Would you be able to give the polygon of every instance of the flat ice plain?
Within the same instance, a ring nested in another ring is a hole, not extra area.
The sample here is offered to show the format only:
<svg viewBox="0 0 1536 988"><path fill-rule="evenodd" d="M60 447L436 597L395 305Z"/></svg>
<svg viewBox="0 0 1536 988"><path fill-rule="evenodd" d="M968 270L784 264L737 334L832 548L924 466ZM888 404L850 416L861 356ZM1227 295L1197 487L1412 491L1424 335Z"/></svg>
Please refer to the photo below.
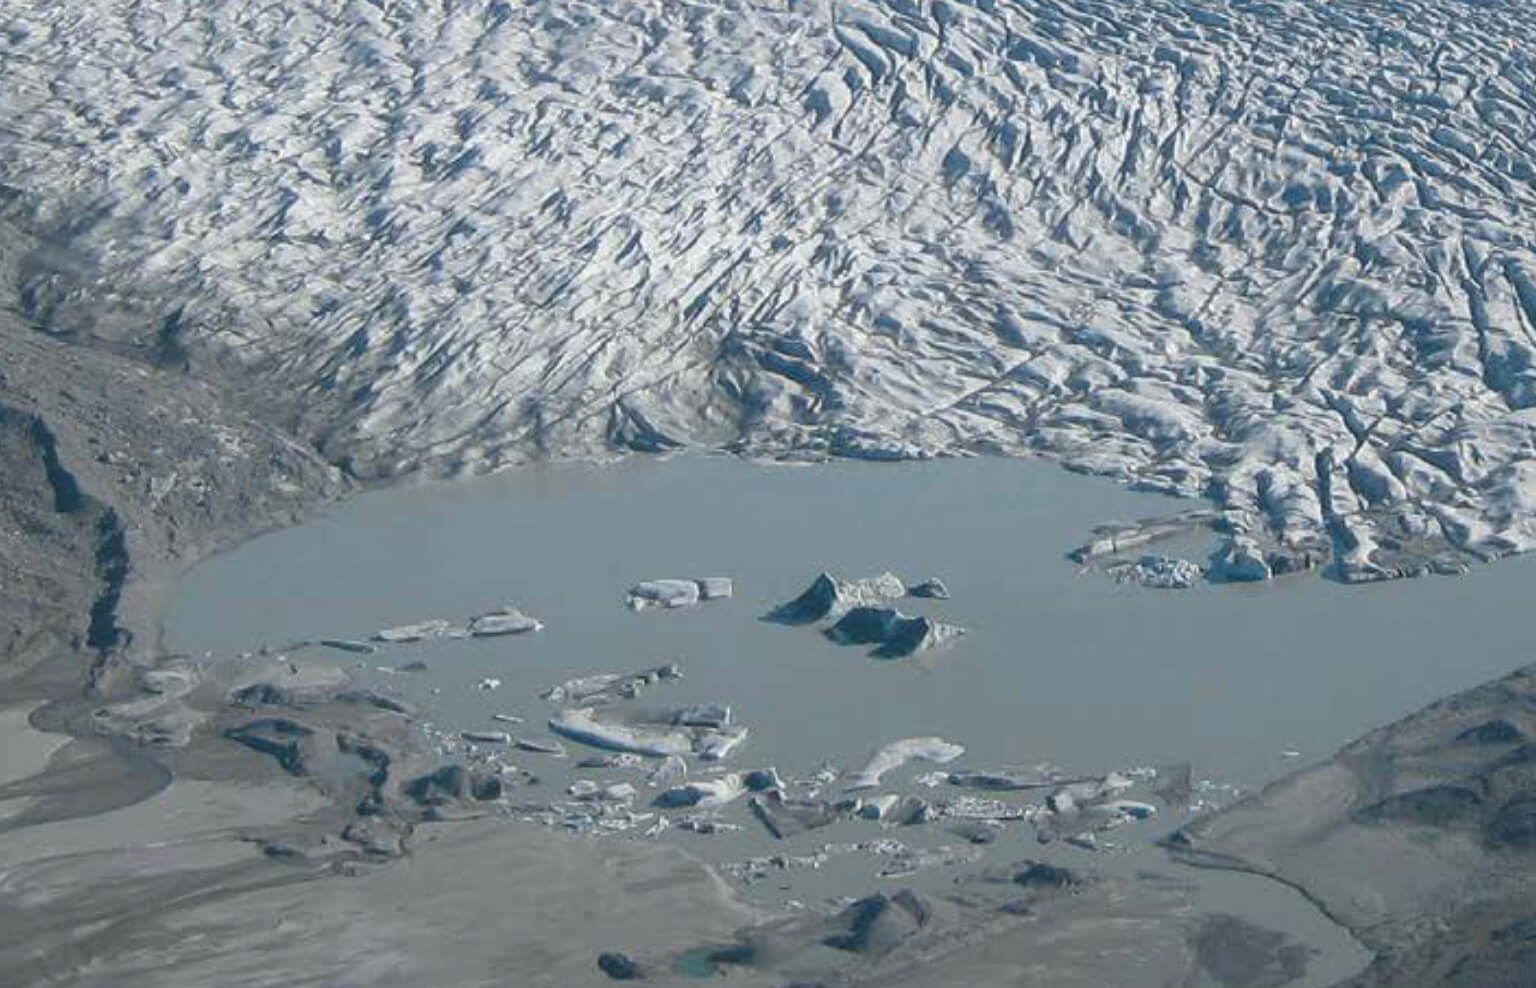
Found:
<svg viewBox="0 0 1536 988"><path fill-rule="evenodd" d="M20 0L7 6L0 43L6 121L0 156L6 218L31 238L18 263L22 315L51 331L127 342L167 361L227 365L296 429L361 478L483 470L540 456L696 444L767 454L914 457L974 451L1034 452L1150 490L1208 497L1265 551L1332 559L1337 577L1363 581L1449 569L1536 545L1536 256L1532 250L1536 11L1522 2L1009 2L1002 0L401 2L282 4Z"/></svg>

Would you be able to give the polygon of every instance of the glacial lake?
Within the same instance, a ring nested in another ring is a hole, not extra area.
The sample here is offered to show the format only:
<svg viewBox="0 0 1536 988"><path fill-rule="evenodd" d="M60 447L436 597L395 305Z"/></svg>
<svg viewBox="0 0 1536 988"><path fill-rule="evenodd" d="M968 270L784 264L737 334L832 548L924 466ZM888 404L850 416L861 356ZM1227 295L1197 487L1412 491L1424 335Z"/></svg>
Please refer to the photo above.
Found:
<svg viewBox="0 0 1536 988"><path fill-rule="evenodd" d="M491 713L522 715L536 734L551 711L537 693L574 676L679 662L685 678L652 690L657 703L725 702L752 733L734 761L804 773L827 761L847 767L885 740L938 734L967 746L966 764L991 767L1053 764L1075 774L1190 760L1198 777L1253 788L1446 694L1506 673L1529 659L1521 615L1536 581L1536 559L1508 560L1464 575L1348 588L1305 573L1260 587L1210 586L1172 592L1118 584L1100 572L1081 571L1063 556L1099 523L1173 513L1198 505L1129 491L1040 462L987 458L900 464L845 462L800 466L755 463L724 456L688 455L608 464L538 465L468 482L418 486L365 494L302 526L259 537L195 569L180 587L165 620L165 645L175 651L226 656L303 639L366 638L377 629L435 617L458 620L510 603L546 623L537 635L385 646L363 668L425 660L429 673L377 680L418 702L443 729L492 729ZM891 570L911 583L935 575L949 584L952 600L899 600L898 606L970 629L953 647L894 662L825 640L814 627L789 627L760 620L774 605L797 596L822 569L849 579ZM625 590L639 579L732 576L736 596L686 609L632 612L623 605ZM495 692L474 688L484 676L502 680Z"/></svg>
<svg viewBox="0 0 1536 988"><path fill-rule="evenodd" d="M435 617L457 622L511 604L546 624L536 635L384 645L372 656L324 651L366 684L410 698L441 736L501 728L493 713L527 718L512 734L548 737L542 690L576 676L679 663L683 679L653 686L638 702L657 707L721 701L752 733L727 765L747 769L769 765L802 780L825 764L855 769L875 746L900 737L938 734L969 749L954 768L1027 768L1047 763L1080 775L1189 761L1220 803L1233 785L1249 791L1437 698L1508 672L1528 660L1520 615L1536 581L1536 559L1508 560L1461 576L1348 588L1305 573L1260 586L1205 586L1174 592L1119 584L1064 557L1099 524L1176 513L1199 505L1130 491L1041 462L986 458L903 464L848 462L791 466L696 454L595 464L536 465L488 478L367 493L300 527L261 536L196 568L181 585L163 623L170 650L229 658L317 638L366 639L377 630ZM996 847L1003 860L1040 856L1117 875L1170 870L1194 886L1200 911L1235 913L1318 949L1302 986L1330 984L1361 969L1370 956L1292 889L1256 876L1178 868L1149 844L1185 819L1170 812L1113 834L1117 852L1097 855L1057 844L1042 849L1015 823ZM773 607L800 594L822 569L848 579L892 571L910 583L939 576L954 594L950 600L901 599L896 606L970 629L954 645L918 657L887 661L825 639L814 626L790 627L762 620ZM742 831L705 837L670 830L669 837L717 864L882 836L878 825L849 821L776 845L738 803L729 809ZM631 612L624 592L640 579L729 575L735 596L686 609ZM870 891L877 863L864 858L767 883L774 906ZM513 750L506 759L546 777L529 798L559 799L569 763ZM891 791L913 791L914 777L934 766L912 765L890 775ZM933 888L957 871L938 866L910 880ZM380 670L420 660L427 671L405 675ZM908 835L901 839L931 848L947 834Z"/></svg>

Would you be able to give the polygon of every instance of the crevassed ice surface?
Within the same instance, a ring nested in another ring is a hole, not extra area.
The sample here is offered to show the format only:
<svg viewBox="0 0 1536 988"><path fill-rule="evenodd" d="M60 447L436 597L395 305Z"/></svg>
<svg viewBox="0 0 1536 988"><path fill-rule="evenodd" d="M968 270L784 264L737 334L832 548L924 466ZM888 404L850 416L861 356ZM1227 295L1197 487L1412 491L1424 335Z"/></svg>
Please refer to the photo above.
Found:
<svg viewBox="0 0 1536 988"><path fill-rule="evenodd" d="M1536 12L1525 2L1052 2L873 0L224 2L13 0L0 17L0 90L6 94L0 164L11 219L35 240L14 278L20 309L49 330L129 340L165 358L228 362L330 454L361 474L482 469L540 454L698 443L759 451L891 456L967 451L1043 451L1073 466L1161 491L1212 496L1236 526L1279 543L1328 545L1355 575L1390 575L1400 549L1497 555L1536 543L1533 188Z"/></svg>

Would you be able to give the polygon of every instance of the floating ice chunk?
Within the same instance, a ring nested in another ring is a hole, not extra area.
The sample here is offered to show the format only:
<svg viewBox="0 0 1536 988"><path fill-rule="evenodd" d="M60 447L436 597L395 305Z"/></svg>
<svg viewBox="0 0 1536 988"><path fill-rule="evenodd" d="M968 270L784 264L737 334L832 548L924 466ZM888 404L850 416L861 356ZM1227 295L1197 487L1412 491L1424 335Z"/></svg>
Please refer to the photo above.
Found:
<svg viewBox="0 0 1536 988"><path fill-rule="evenodd" d="M583 706L591 706L636 697L648 686L661 681L681 678L682 672L676 663L630 673L606 673L572 679L544 691L540 696L549 702Z"/></svg>
<svg viewBox="0 0 1536 988"><path fill-rule="evenodd" d="M549 727L553 732L574 741L594 747L661 758L692 754L694 747L693 736L684 729L599 722L592 711L584 708L576 708L562 711L548 721Z"/></svg>
<svg viewBox="0 0 1536 988"><path fill-rule="evenodd" d="M694 581L681 579L660 579L640 582L629 589L626 603L632 610L642 610L655 606L672 609L696 605L700 599L700 585Z"/></svg>
<svg viewBox="0 0 1536 988"><path fill-rule="evenodd" d="M469 634L474 637L493 637L541 631L544 627L541 622L524 614L518 609L510 607L478 616L471 620L468 629Z"/></svg>
<svg viewBox="0 0 1536 988"><path fill-rule="evenodd" d="M704 577L695 579L701 600L713 600L729 598L733 596L733 581L727 577Z"/></svg>
<svg viewBox="0 0 1536 988"><path fill-rule="evenodd" d="M839 621L825 632L827 637L840 644L872 644L877 646L874 655L891 658L908 656L937 647L967 633L963 628L934 621L926 617L912 617L890 607L857 606L847 611Z"/></svg>
<svg viewBox="0 0 1536 988"><path fill-rule="evenodd" d="M768 615L769 619L789 624L807 624L827 618L837 618L854 606L876 606L905 595L908 589L900 578L888 572L875 577L853 581L842 581L823 571L799 597L778 607Z"/></svg>
<svg viewBox="0 0 1536 988"><path fill-rule="evenodd" d="M405 643L421 641L430 638L441 637L449 633L451 626L448 621L441 619L432 619L426 621L383 629L375 633L373 637L376 641L391 643Z"/></svg>
<svg viewBox="0 0 1536 988"><path fill-rule="evenodd" d="M939 764L948 763L964 754L964 747L937 737L913 737L892 742L876 750L862 768L850 776L849 784L845 788L849 791L879 787L883 775L913 760L921 760Z"/></svg>

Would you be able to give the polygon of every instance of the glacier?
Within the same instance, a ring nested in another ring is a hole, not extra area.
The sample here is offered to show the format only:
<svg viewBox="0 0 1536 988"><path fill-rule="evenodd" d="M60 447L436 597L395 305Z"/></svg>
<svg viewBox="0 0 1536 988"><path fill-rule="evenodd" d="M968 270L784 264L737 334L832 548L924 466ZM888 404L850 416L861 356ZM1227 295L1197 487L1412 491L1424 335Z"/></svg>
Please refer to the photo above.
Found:
<svg viewBox="0 0 1536 988"><path fill-rule="evenodd" d="M1362 581L1443 570L1536 547L1536 52L1536 10L1522 3L1339 0L710 0L347 0L255 5L227 0L12 0L0 16L0 267L8 306L44 333L225 381L359 480L488 471L538 458L702 446L766 457L1039 455L1146 490L1207 499L1231 544L1329 560L1339 578Z"/></svg>

